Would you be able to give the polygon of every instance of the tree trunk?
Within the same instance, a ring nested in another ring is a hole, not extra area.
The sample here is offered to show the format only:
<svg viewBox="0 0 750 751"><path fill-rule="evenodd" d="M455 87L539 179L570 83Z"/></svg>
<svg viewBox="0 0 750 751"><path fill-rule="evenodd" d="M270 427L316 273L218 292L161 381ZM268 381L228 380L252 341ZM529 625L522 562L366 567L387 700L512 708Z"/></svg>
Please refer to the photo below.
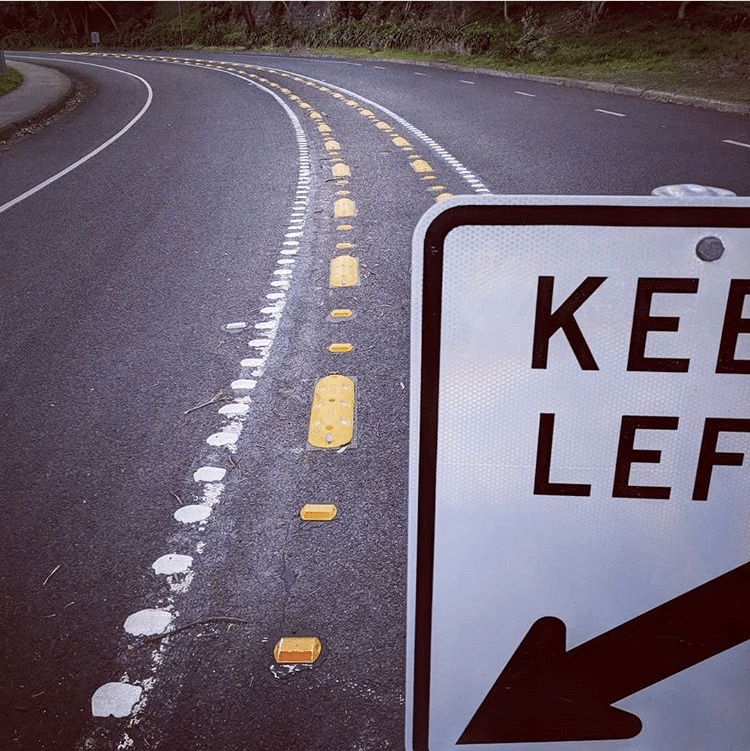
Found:
<svg viewBox="0 0 750 751"><path fill-rule="evenodd" d="M109 12L104 6L101 2L95 1L95 4L106 14L113 26L118 36L118 39L121 43L122 37L120 30L111 14Z"/></svg>
<svg viewBox="0 0 750 751"><path fill-rule="evenodd" d="M679 3L678 11L677 16L677 20L683 20L685 15L685 10L689 0L684 1Z"/></svg>

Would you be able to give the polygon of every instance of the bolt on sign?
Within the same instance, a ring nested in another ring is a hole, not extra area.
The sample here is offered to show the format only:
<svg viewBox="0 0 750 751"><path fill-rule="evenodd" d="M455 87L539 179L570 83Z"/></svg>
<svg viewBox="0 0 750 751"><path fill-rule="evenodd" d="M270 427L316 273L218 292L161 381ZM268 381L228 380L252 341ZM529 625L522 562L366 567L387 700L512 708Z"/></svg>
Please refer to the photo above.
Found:
<svg viewBox="0 0 750 751"><path fill-rule="evenodd" d="M665 751L750 749L750 200L739 198L536 197L454 199L426 213L415 232L412 289L409 599L407 666L407 749L507 749L523 751Z"/></svg>

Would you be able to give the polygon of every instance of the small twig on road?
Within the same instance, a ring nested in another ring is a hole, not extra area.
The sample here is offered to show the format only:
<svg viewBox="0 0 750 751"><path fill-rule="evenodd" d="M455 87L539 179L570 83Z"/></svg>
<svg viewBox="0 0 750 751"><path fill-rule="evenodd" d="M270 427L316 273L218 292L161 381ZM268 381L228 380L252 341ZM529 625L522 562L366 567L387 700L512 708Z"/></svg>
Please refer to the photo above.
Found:
<svg viewBox="0 0 750 751"><path fill-rule="evenodd" d="M180 505L183 505L183 501L182 500L177 494L170 490L170 494L175 498Z"/></svg>
<svg viewBox="0 0 750 751"><path fill-rule="evenodd" d="M152 636L146 639L147 642L155 642L196 626L216 622L251 624L252 621L236 617L220 616L216 616L197 620L192 622L170 630L158 635Z"/></svg>
<svg viewBox="0 0 750 751"><path fill-rule="evenodd" d="M185 415L189 414L197 410L216 403L220 401L227 401L230 397L222 392L218 392L208 401L190 408L184 412Z"/></svg>
<svg viewBox="0 0 750 751"><path fill-rule="evenodd" d="M45 586L51 577L60 569L61 565L62 564L59 564L53 568L47 576L41 586Z"/></svg>

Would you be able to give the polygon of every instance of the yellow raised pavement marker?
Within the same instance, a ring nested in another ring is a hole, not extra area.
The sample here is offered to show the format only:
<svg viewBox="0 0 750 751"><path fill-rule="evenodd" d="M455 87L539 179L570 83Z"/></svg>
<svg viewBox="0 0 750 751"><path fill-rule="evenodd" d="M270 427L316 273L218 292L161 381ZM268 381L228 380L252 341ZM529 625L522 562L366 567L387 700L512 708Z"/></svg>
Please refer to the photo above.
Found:
<svg viewBox="0 0 750 751"><path fill-rule="evenodd" d="M330 318L335 320L339 320L351 318L354 312L350 309L335 309L330 312Z"/></svg>
<svg viewBox="0 0 750 751"><path fill-rule="evenodd" d="M453 197L453 193L445 192L440 194L435 198L436 203L437 202L442 202L449 199Z"/></svg>
<svg viewBox="0 0 750 751"><path fill-rule="evenodd" d="M349 255L342 255L334 258L330 262L329 285L332 287L346 287L357 286L359 282L358 259Z"/></svg>
<svg viewBox="0 0 750 751"><path fill-rule="evenodd" d="M322 134L327 134L332 132L332 130L329 125L323 122L320 122L317 127L318 127L319 132Z"/></svg>
<svg viewBox="0 0 750 751"><path fill-rule="evenodd" d="M316 448L339 448L351 443L353 437L354 419L354 383L350 378L336 373L320 379L316 384L310 418L308 437L309 444Z"/></svg>
<svg viewBox="0 0 750 751"><path fill-rule="evenodd" d="M321 641L316 637L302 637L290 636L288 637L282 637L275 646L274 651L274 657L277 663L301 663L310 664L315 662L321 653Z"/></svg>
<svg viewBox="0 0 750 751"><path fill-rule="evenodd" d="M335 517L337 513L337 507L333 504L305 504L300 511L300 517L305 521L332 521Z"/></svg>
<svg viewBox="0 0 750 751"><path fill-rule="evenodd" d="M392 138L392 142L397 146L401 147L410 146L410 143L404 138L400 136L395 136L397 137Z"/></svg>
<svg viewBox="0 0 750 751"><path fill-rule="evenodd" d="M336 151L340 151L341 147L340 143L335 140L331 138L325 142L325 149L330 152Z"/></svg>
<svg viewBox="0 0 750 751"><path fill-rule="evenodd" d="M351 176L350 168L342 162L332 165L332 176L338 178Z"/></svg>
<svg viewBox="0 0 750 751"><path fill-rule="evenodd" d="M328 347L328 351L332 353L345 353L353 351L353 345L350 343L333 343Z"/></svg>
<svg viewBox="0 0 750 751"><path fill-rule="evenodd" d="M433 171L431 166L425 160L421 159L416 159L411 162L411 166L414 171L418 173L424 173Z"/></svg>
<svg viewBox="0 0 750 751"><path fill-rule="evenodd" d="M352 217L356 215L356 204L352 199L344 198L339 198L334 203L334 217L339 218Z"/></svg>

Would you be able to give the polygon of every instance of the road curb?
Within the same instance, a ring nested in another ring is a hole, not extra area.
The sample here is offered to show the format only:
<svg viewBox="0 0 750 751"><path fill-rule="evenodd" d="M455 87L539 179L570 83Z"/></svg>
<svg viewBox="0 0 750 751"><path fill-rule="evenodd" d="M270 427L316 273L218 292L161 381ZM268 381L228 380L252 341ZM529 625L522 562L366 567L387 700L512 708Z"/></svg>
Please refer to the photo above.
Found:
<svg viewBox="0 0 750 751"><path fill-rule="evenodd" d="M59 76L67 81L67 87L63 93L52 100L47 100L34 111L10 123L0 124L0 140L5 140L23 128L45 119L61 110L75 94L77 86L75 82L66 75L55 69ZM18 60L9 60L10 67L17 67ZM31 65L22 61L22 65L41 68L46 66Z"/></svg>
<svg viewBox="0 0 750 751"><path fill-rule="evenodd" d="M536 75L521 72L481 68L470 68L436 61L406 60L371 57L352 57L341 55L317 55L308 51L289 51L289 55L305 56L310 58L327 57L344 60L362 60L370 62L390 63L428 67L467 73L482 74L498 77L532 81L574 88L579 88L617 95L637 97L648 100L682 105L741 115L750 116L750 104L743 104L687 95L675 92L611 83L592 81L565 77ZM278 56L280 52L253 52L249 50L243 50L243 54Z"/></svg>

